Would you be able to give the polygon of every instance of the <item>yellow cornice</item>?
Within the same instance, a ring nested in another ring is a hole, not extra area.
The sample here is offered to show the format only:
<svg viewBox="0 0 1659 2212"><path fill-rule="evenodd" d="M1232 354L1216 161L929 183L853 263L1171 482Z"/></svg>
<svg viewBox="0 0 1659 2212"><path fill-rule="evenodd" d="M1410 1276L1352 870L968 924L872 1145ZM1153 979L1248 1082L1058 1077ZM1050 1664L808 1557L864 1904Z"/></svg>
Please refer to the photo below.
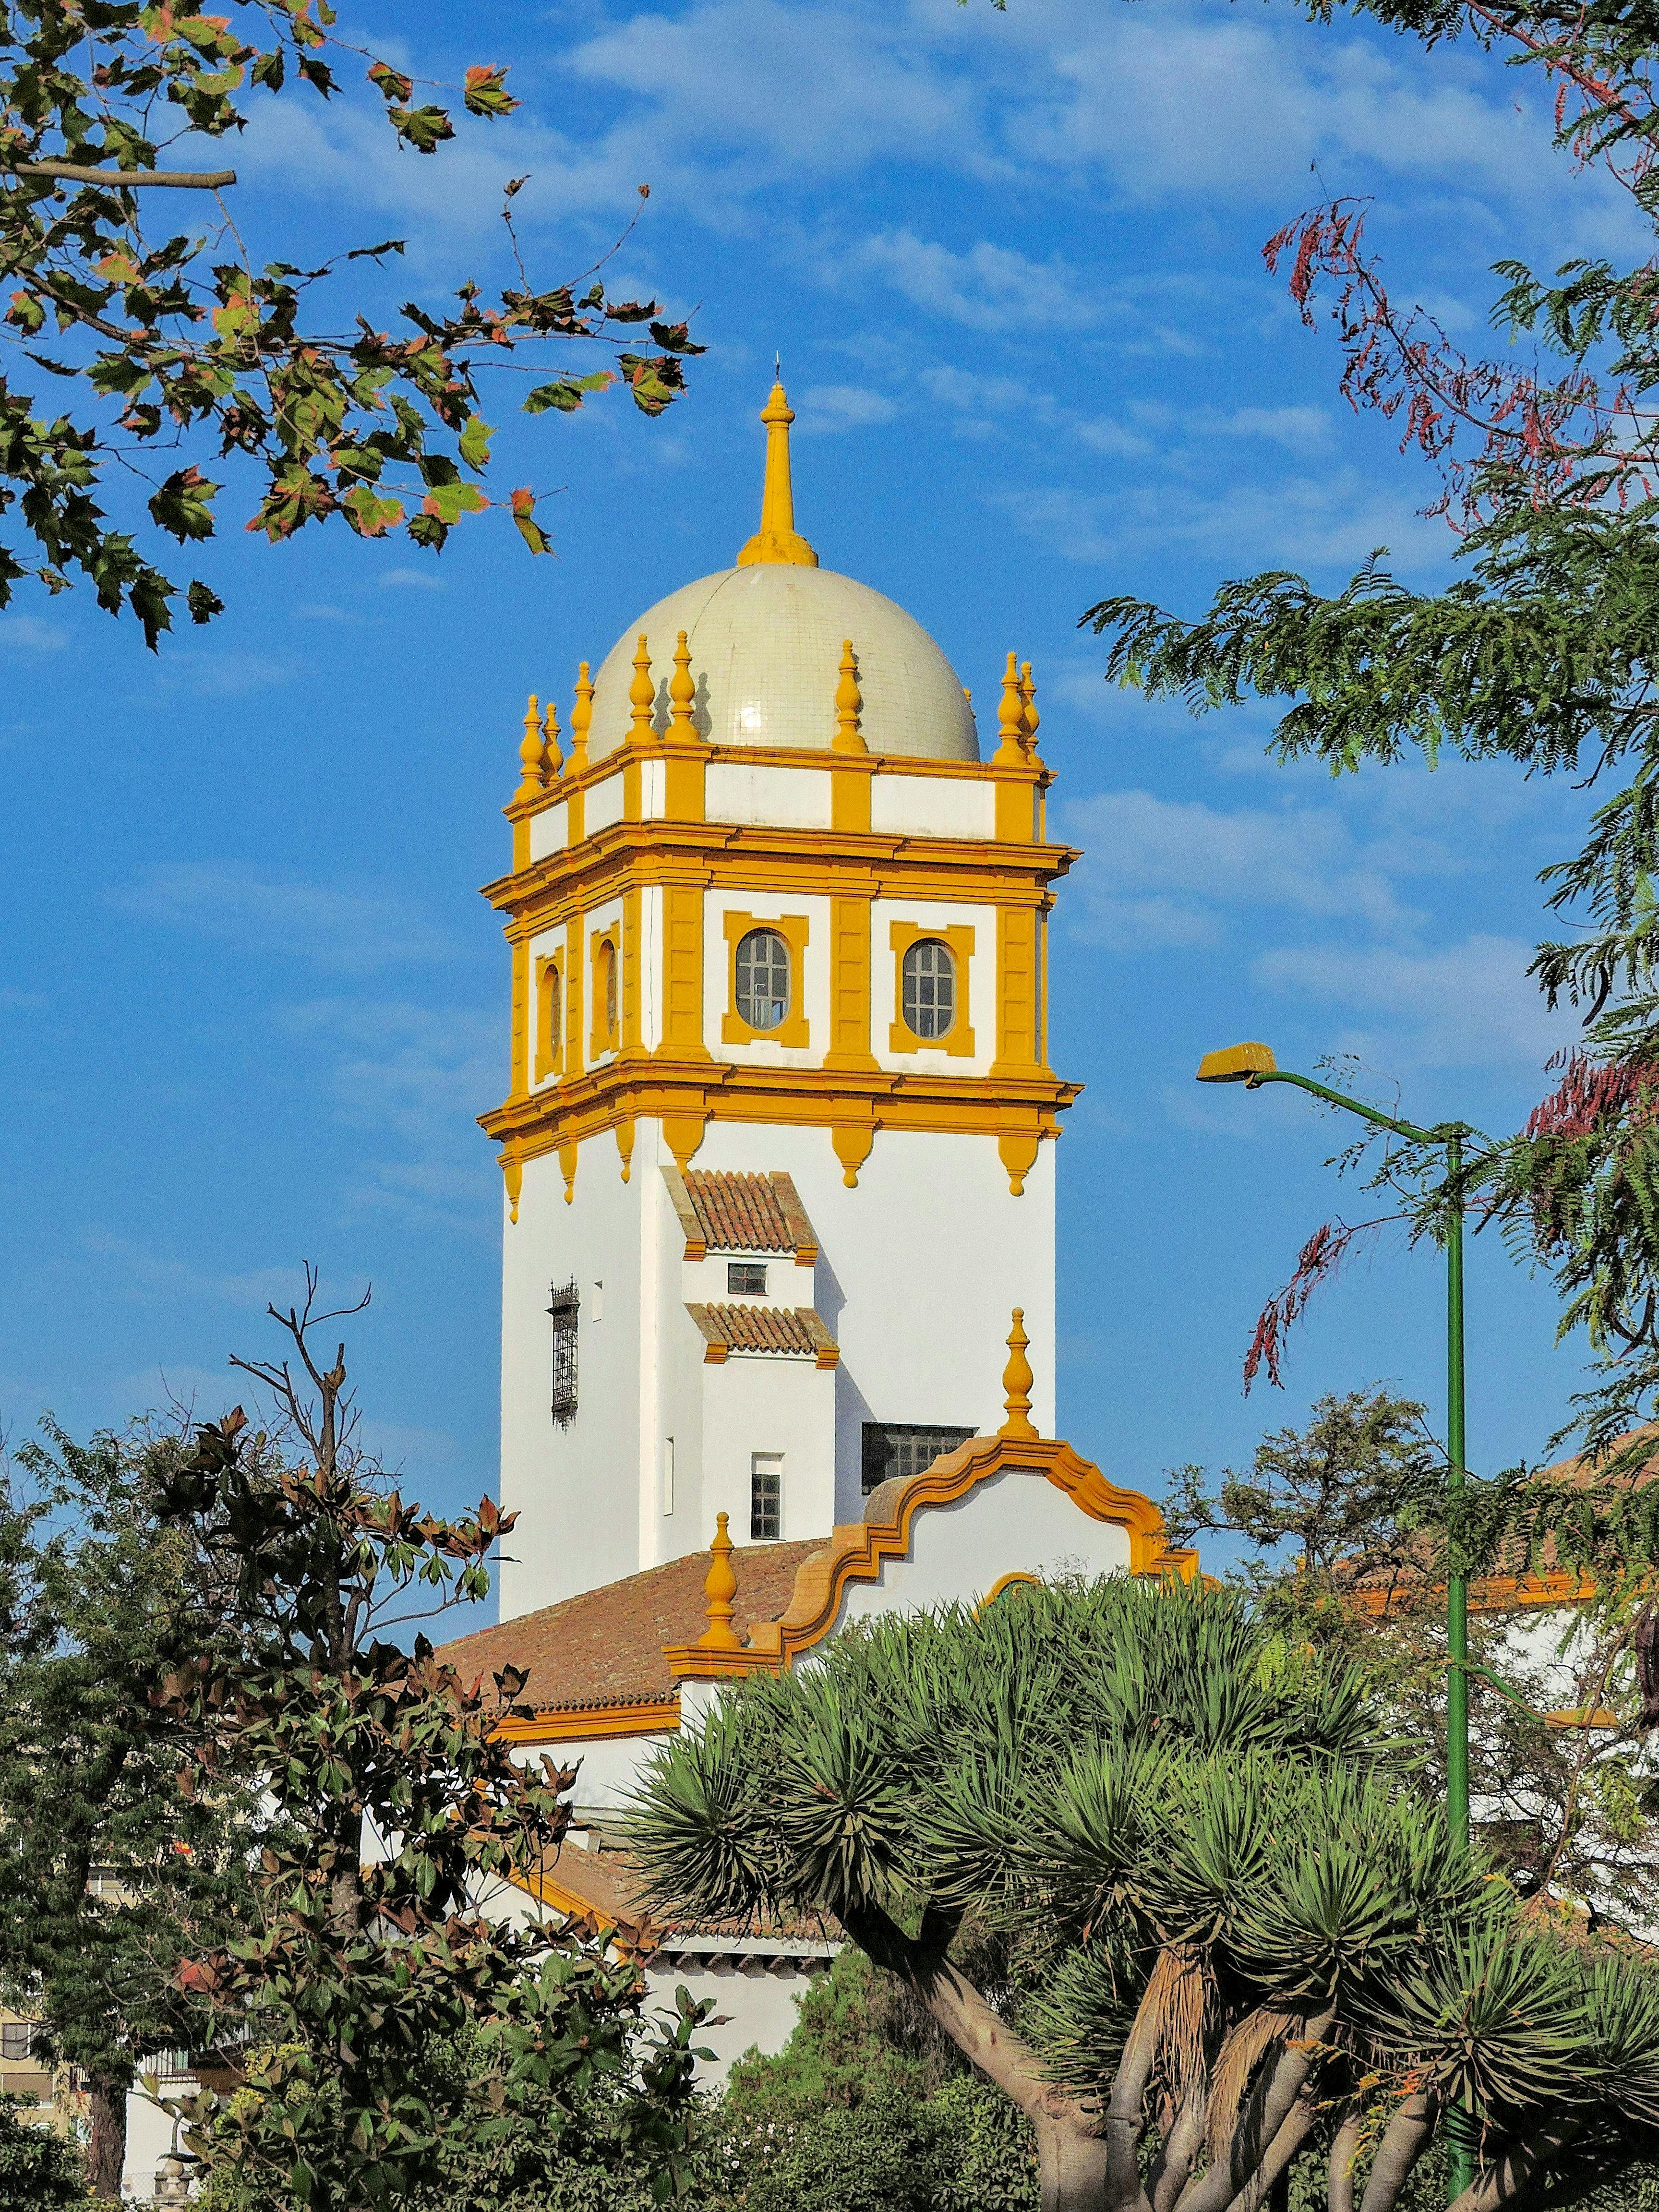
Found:
<svg viewBox="0 0 1659 2212"><path fill-rule="evenodd" d="M918 1474L884 1485L872 1496L864 1521L836 1527L828 1544L801 1562L789 1603L778 1620L753 1624L747 1644L737 1649L712 1650L697 1644L665 1648L665 1657L680 1679L729 1679L763 1669L783 1668L830 1633L840 1616L849 1584L878 1580L886 1560L908 1555L915 1516L924 1508L953 1504L989 1478L1006 1470L1036 1471L1066 1493L1088 1517L1124 1528L1128 1537L1131 1573L1176 1575L1190 1581L1199 1570L1196 1552L1168 1546L1158 1507L1142 1494L1119 1489L1063 1440L998 1436L971 1440Z"/></svg>
<svg viewBox="0 0 1659 2212"><path fill-rule="evenodd" d="M490 1733L503 1742L532 1745L617 1738L674 1731L681 1725L678 1698L674 1702L627 1701L591 1709L541 1708L528 1716L510 1715L496 1723Z"/></svg>
<svg viewBox="0 0 1659 2212"><path fill-rule="evenodd" d="M619 823L483 886L482 894L496 909L548 927L563 918L563 907L586 907L623 887L674 882L772 893L956 899L969 903L1048 903L1048 886L1067 872L1081 853L1067 846L840 830L798 830L757 825L653 820Z"/></svg>
<svg viewBox="0 0 1659 2212"><path fill-rule="evenodd" d="M872 1069L803 1069L712 1060L673 1062L657 1055L624 1054L522 1097L512 1097L477 1121L519 1162L584 1141L626 1121L648 1118L699 1123L710 1120L832 1127L850 1123L871 1133L885 1129L1022 1136L1030 1143L1058 1134L1058 1115L1075 1100L1084 1086L1060 1079L1048 1071L996 1079Z"/></svg>
<svg viewBox="0 0 1659 2212"><path fill-rule="evenodd" d="M562 771L526 797L517 793L501 811L510 822L525 820L622 772L628 762L672 758L684 754L684 746L659 734L647 743L620 744L574 770L568 762ZM1055 780L1055 772L1038 760L1016 765L994 761L963 762L908 755L886 755L872 750L857 757L859 768L872 774L986 781L1000 784L1025 784L1045 791ZM849 757L829 744L822 747L780 747L714 744L697 746L698 757L706 763L724 763L831 773L848 768Z"/></svg>

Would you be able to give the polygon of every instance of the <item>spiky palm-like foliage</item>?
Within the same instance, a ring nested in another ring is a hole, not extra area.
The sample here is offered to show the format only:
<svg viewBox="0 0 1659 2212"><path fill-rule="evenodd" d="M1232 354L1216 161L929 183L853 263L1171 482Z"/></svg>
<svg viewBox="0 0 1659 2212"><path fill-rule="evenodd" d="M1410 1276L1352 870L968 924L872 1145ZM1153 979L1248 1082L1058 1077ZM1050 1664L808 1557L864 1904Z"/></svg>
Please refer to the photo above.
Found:
<svg viewBox="0 0 1659 2212"><path fill-rule="evenodd" d="M1389 1739L1359 1675L1283 1644L1242 1599L1114 1580L1090 1587L1014 1587L978 1613L959 1607L861 1626L787 1677L755 1676L659 1753L634 1809L634 1838L659 1910L687 1914L818 1911L911 1987L967 2056L1035 2122L1047 2208L1087 2212L1255 2212L1296 2156L1317 2145L1329 2156L1332 2207L1389 2212L1434 2134L1473 2110L1480 2125L1480 2176L1459 2212L1498 2212L1592 2144L1601 2176L1636 2154L1659 2119L1659 1974L1627 1954L1585 1949L1528 1923L1505 1884L1455 1850L1442 1816L1416 1784L1413 1747ZM960 1962L969 1929L976 1956L1002 1962L975 1982Z"/></svg>

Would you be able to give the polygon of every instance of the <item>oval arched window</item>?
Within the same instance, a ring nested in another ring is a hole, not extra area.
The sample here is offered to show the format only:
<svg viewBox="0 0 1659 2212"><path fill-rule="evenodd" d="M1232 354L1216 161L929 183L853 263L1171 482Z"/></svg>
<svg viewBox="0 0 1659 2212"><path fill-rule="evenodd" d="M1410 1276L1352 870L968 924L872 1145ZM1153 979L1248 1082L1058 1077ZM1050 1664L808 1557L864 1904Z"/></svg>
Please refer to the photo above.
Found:
<svg viewBox="0 0 1659 2212"><path fill-rule="evenodd" d="M736 962L736 1001L739 1018L752 1029L763 1030L779 1028L788 1013L790 1000L789 950L784 939L775 931L758 929L747 932L738 942Z"/></svg>
<svg viewBox="0 0 1659 2212"><path fill-rule="evenodd" d="M617 1028L617 963L615 947L607 940L604 948L604 998L605 1033L607 1037L614 1042Z"/></svg>
<svg viewBox="0 0 1659 2212"><path fill-rule="evenodd" d="M942 1038L951 1028L956 1014L956 978L954 957L946 945L936 939L921 939L904 952L902 969L902 1014L906 1025L921 1040Z"/></svg>

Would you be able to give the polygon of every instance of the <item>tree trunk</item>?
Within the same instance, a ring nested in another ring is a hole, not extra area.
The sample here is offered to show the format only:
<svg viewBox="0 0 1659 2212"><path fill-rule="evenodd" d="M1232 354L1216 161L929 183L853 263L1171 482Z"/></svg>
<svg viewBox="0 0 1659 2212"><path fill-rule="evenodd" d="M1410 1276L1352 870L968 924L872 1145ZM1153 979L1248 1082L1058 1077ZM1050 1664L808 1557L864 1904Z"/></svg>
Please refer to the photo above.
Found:
<svg viewBox="0 0 1659 2212"><path fill-rule="evenodd" d="M88 2182L90 2193L96 2197L118 2199L125 2155L127 2127L127 2092L125 2083L94 2078L88 2081L90 2136L87 2157Z"/></svg>
<svg viewBox="0 0 1659 2212"><path fill-rule="evenodd" d="M1101 2136L1086 2134L1049 2114L1039 2112L1033 2116L1037 2145L1042 2212L1119 2212L1106 2199L1110 2146Z"/></svg>

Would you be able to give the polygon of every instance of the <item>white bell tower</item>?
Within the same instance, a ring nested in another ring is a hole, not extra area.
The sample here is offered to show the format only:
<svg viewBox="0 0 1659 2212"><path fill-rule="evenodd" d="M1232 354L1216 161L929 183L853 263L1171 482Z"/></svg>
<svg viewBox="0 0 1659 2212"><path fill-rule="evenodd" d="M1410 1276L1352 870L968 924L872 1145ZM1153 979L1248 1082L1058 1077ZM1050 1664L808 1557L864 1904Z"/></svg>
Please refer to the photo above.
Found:
<svg viewBox="0 0 1659 2212"><path fill-rule="evenodd" d="M998 1379L1011 1307L1024 1308L1036 1356L1031 1407L1042 1432L1054 1433L1054 1135L1078 1090L1048 1065L1046 957L1052 885L1078 855L1048 841L1030 667L1007 656L994 753L983 761L968 696L936 643L891 600L829 570L793 527L787 400L772 390L761 528L730 568L683 587L651 609L576 685L568 757L553 713L531 700L513 802L513 869L485 893L504 916L514 968L510 1096L482 1124L500 1146L505 1182L501 1504L520 1516L500 1583L504 1620L703 1548L720 1510L739 1542L807 1539L860 1518L868 1491L1003 1419Z"/></svg>

